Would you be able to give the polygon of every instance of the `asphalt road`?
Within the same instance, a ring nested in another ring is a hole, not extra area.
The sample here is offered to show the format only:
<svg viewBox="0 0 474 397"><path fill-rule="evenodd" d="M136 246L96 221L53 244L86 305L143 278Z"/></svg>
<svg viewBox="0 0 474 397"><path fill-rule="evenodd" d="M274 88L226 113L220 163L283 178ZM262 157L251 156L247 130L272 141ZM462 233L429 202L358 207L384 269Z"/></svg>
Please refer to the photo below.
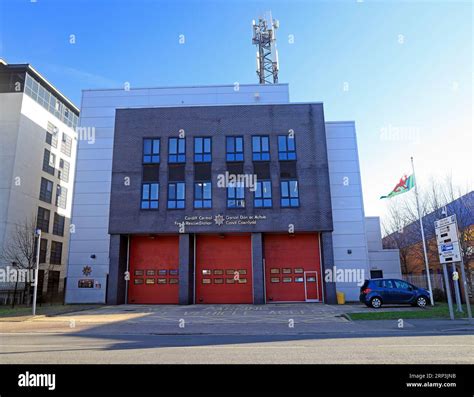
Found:
<svg viewBox="0 0 474 397"><path fill-rule="evenodd" d="M438 364L465 363L474 364L474 326L465 320L452 321L443 319L405 320L351 321L341 315L341 308L327 305L231 306L227 305L194 307L123 306L107 307L55 316L44 316L18 321L6 318L0 321L0 363L47 363L51 364L94 363L331 363L369 364L374 363L431 363Z"/></svg>
<svg viewBox="0 0 474 397"><path fill-rule="evenodd" d="M0 362L5 363L48 363L52 364L75 363L122 363L126 364L145 363L336 363L446 363L474 363L474 335L447 335L381 336L332 334L264 335L178 335L116 334L112 336L88 334L59 334L25 333L23 334L0 334Z"/></svg>

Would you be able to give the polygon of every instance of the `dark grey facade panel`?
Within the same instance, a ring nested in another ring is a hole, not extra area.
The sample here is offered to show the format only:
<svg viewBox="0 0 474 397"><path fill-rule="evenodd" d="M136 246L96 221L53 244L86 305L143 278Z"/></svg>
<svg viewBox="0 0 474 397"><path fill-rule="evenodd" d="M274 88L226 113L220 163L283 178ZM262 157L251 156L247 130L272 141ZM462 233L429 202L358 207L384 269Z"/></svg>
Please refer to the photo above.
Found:
<svg viewBox="0 0 474 397"><path fill-rule="evenodd" d="M107 304L122 304L126 303L126 294L125 292L126 288L125 273L127 269L127 262L128 236L115 235L111 235L110 242L109 256L110 260L110 265L107 283Z"/></svg>
<svg viewBox="0 0 474 397"><path fill-rule="evenodd" d="M296 232L303 231L332 231L332 217L324 117L322 104L285 104L274 105L203 106L174 108L118 109L116 113L109 229L110 234L178 233L180 224L188 217L205 217L206 221L200 224L193 221L186 223L184 233L212 233L235 232L255 233L270 232L287 232L291 224ZM217 176L227 171L225 137L231 135L244 136L244 154L243 173L253 174L254 166L252 159L252 135L269 135L271 159L269 165L272 187L273 208L265 209L253 208L253 191L245 189L246 207L241 209L227 209L226 189L217 187ZM212 136L212 209L193 210L194 180L193 139L197 136ZM281 165L278 159L278 149L277 136L288 134L290 130L294 131L297 151L296 172L299 185L300 206L296 208L280 208L280 177ZM168 137L177 137L184 131L186 139L186 162L184 166L184 177L186 184L186 210L166 210L168 176ZM142 146L144 137L161 137L161 163L159 169L160 195L158 210L140 210L142 174ZM215 221L215 215L243 217L242 223L218 225Z"/></svg>

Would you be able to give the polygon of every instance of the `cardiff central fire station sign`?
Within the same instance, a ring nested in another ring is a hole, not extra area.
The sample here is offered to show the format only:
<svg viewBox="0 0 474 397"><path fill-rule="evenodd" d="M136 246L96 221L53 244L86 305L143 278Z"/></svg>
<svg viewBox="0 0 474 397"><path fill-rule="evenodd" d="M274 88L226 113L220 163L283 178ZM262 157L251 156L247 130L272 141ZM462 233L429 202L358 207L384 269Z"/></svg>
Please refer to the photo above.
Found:
<svg viewBox="0 0 474 397"><path fill-rule="evenodd" d="M456 216L453 215L448 217L435 221L435 229L440 261L441 264L457 262L461 261L461 257L458 236L458 230Z"/></svg>
<svg viewBox="0 0 474 397"><path fill-rule="evenodd" d="M220 226L243 225L241 226L250 225L256 225L258 222L267 220L267 215L231 215L215 214L217 215L199 216L194 215L190 216L186 216L180 221L175 221L175 225L180 226L201 226L213 226L215 225Z"/></svg>

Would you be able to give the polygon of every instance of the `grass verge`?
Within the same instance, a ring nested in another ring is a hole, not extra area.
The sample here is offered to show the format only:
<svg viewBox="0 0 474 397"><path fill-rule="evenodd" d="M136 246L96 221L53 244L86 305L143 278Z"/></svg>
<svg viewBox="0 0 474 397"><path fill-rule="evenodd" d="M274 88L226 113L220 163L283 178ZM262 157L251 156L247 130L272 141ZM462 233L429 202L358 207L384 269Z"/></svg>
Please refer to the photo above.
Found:
<svg viewBox="0 0 474 397"><path fill-rule="evenodd" d="M100 307L100 305L71 305L55 304L51 305L47 304L48 305L37 306L36 315L42 315L51 316L90 309ZM13 308L9 306L0 306L0 320L6 320L13 317L27 317L32 316L32 306L20 305Z"/></svg>
<svg viewBox="0 0 474 397"><path fill-rule="evenodd" d="M449 318L449 309L447 303L438 303L433 307L429 306L424 309L418 308L405 311L381 311L376 309L372 309L368 312L354 313L346 313L353 320L384 320L401 319L399 318L408 319L442 318ZM460 318L467 317L466 305L463 305L463 313L456 312L456 307L454 304L454 312L455 318Z"/></svg>

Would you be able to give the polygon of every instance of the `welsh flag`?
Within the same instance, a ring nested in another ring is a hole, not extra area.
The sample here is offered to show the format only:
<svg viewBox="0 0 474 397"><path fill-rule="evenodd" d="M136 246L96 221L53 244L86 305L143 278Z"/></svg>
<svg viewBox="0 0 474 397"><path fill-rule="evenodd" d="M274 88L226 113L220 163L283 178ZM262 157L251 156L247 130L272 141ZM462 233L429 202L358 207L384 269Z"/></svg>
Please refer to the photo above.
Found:
<svg viewBox="0 0 474 397"><path fill-rule="evenodd" d="M380 199L386 198L390 198L403 193L407 192L414 187L415 182L414 177L413 175L408 176L408 178L405 174L400 180L396 186L394 188L389 194L385 196L381 196Z"/></svg>

